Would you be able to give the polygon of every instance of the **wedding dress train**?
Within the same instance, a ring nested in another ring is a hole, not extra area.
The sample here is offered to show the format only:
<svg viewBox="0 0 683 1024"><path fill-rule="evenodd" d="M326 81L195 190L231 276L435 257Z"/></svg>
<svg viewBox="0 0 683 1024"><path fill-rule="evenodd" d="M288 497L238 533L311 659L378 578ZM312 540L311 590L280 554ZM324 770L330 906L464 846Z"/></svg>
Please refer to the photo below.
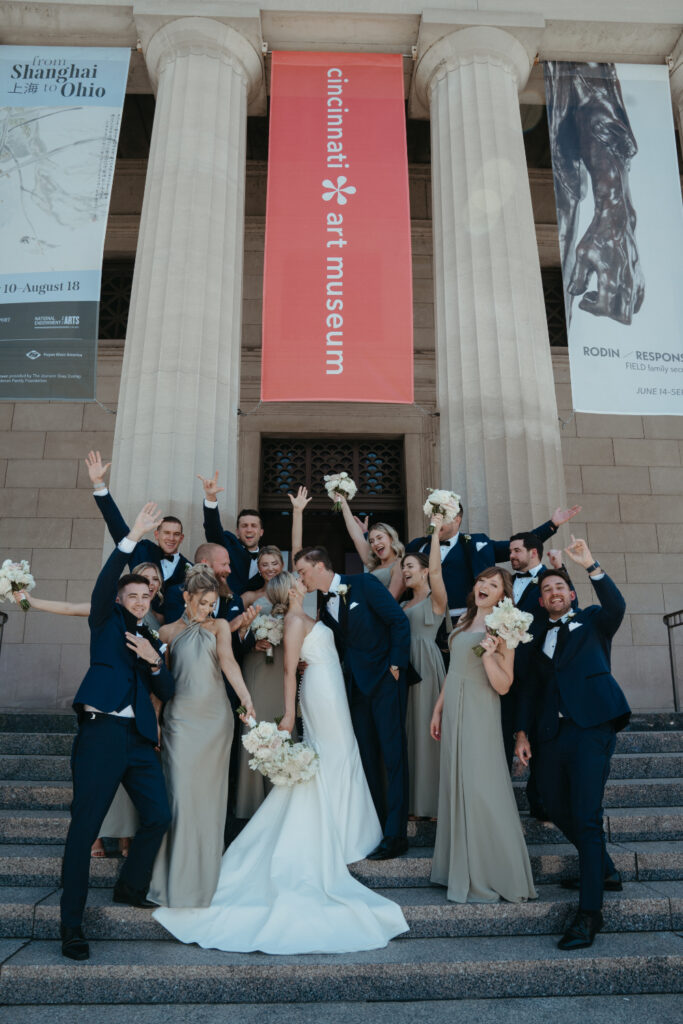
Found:
<svg viewBox="0 0 683 1024"><path fill-rule="evenodd" d="M285 954L317 952L340 953L384 947L391 938L409 929L399 906L353 879L345 865L364 858L379 842L383 836L366 781L352 727L343 679L331 630L318 621L303 642L301 656L307 663L300 694L305 741L318 751L321 768L312 781L289 788L275 787L239 836L224 854L217 888L209 907L197 909L157 909L153 916L180 941L228 951Z"/></svg>

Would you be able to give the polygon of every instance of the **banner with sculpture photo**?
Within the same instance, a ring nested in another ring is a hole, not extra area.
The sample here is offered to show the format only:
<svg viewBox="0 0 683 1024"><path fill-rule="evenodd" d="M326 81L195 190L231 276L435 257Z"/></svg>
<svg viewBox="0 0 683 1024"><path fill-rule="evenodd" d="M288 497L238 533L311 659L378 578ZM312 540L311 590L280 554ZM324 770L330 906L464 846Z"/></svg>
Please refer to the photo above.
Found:
<svg viewBox="0 0 683 1024"><path fill-rule="evenodd" d="M574 410L598 413L683 415L683 214L668 71L665 66L560 62L547 62L544 70L565 302Z"/></svg>
<svg viewBox="0 0 683 1024"><path fill-rule="evenodd" d="M272 62L268 181L265 248L261 400L266 401L345 401L407 403L413 402L413 340L412 273L403 62L398 54L274 53Z"/></svg>
<svg viewBox="0 0 683 1024"><path fill-rule="evenodd" d="M126 48L0 46L0 369L0 399L16 401L32 399L92 400L95 396L98 319L103 249L130 54Z"/></svg>

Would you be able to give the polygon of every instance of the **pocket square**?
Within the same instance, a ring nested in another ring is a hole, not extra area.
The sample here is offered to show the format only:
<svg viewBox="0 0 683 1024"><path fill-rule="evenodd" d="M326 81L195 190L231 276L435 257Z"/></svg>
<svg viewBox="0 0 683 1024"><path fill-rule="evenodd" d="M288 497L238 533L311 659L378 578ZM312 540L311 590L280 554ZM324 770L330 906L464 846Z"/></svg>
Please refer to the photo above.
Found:
<svg viewBox="0 0 683 1024"><path fill-rule="evenodd" d="M483 542L479 541L481 542L476 542L476 551L478 552L484 548L486 547L488 542Z"/></svg>
<svg viewBox="0 0 683 1024"><path fill-rule="evenodd" d="M571 622L568 624L568 628L570 632L581 627L582 623L578 622Z"/></svg>
<svg viewBox="0 0 683 1024"><path fill-rule="evenodd" d="M352 602L349 607L349 611L355 609L353 608L358 607L358 602Z"/></svg>

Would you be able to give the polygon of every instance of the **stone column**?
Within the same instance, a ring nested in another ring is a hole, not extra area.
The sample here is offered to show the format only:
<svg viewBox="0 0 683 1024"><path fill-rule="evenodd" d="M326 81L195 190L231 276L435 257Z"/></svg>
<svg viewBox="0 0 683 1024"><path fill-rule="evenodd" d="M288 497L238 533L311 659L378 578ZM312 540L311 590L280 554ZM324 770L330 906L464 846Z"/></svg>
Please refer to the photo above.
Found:
<svg viewBox="0 0 683 1024"><path fill-rule="evenodd" d="M671 88L676 126L679 132L680 145L683 147L683 36L681 34L672 55L672 61L670 73Z"/></svg>
<svg viewBox="0 0 683 1024"><path fill-rule="evenodd" d="M564 498L565 492L555 392L540 269L517 92L525 86L531 65L526 50L516 38L497 28L467 28L444 36L423 53L416 70L416 91L431 116L435 298L438 396L440 412L441 478L434 484L456 490L464 497L466 530L484 530L497 538L542 522Z"/></svg>
<svg viewBox="0 0 683 1024"><path fill-rule="evenodd" d="M239 382L245 187L247 96L261 82L262 64L255 50L239 32L213 19L190 17L169 22L151 37L145 55L156 94L156 107L137 252L114 443L112 492L129 519L146 500L156 500L165 512L180 516L185 526L184 552L190 554L202 537L202 491L195 474L208 475L219 469L229 519L236 507Z"/></svg>

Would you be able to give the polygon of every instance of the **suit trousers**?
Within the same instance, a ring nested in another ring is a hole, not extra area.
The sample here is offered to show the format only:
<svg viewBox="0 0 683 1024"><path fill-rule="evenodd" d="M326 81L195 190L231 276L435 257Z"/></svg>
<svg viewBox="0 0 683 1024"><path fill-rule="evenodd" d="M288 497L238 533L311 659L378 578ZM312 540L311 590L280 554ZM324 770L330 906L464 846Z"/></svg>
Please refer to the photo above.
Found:
<svg viewBox="0 0 683 1024"><path fill-rule="evenodd" d="M172 819L161 765L152 744L138 733L134 720L109 716L90 718L86 711L74 741L71 759L73 794L70 825L65 846L62 874L61 920L65 926L80 927L87 898L90 864L90 851L119 784L123 784L139 814L140 824L118 878L138 892L146 893L158 849Z"/></svg>
<svg viewBox="0 0 683 1024"><path fill-rule="evenodd" d="M605 723L594 727L582 729L569 718L561 718L558 733L553 739L537 744L537 778L542 801L551 819L577 849L579 856L580 889L579 908L586 911L597 911L601 909L604 877L617 870L607 852L603 827L603 803L604 789L609 774L611 757L616 746L616 736L612 723Z"/></svg>
<svg viewBox="0 0 683 1024"><path fill-rule="evenodd" d="M408 791L408 763L405 724L407 705L407 689L405 671L401 671L398 682L389 672L368 695L351 680L349 696L351 717L367 781L385 837L405 837L407 833ZM386 799L384 788L384 777L381 761L386 769Z"/></svg>

